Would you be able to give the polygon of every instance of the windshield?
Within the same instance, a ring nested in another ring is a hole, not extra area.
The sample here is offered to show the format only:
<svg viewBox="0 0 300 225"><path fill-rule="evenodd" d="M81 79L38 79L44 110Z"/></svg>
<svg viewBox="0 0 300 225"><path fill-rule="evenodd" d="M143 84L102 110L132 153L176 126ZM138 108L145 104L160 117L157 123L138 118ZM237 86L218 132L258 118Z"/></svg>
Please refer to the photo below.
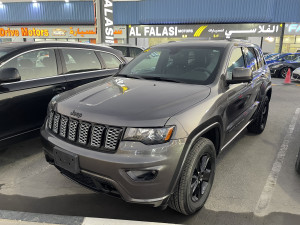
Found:
<svg viewBox="0 0 300 225"><path fill-rule="evenodd" d="M209 47L196 47L181 47L159 48L154 48L141 54L123 69L119 73L119 75L123 75L140 78L157 80L174 81L184 83L209 84L213 82L217 72L224 49L225 48Z"/></svg>

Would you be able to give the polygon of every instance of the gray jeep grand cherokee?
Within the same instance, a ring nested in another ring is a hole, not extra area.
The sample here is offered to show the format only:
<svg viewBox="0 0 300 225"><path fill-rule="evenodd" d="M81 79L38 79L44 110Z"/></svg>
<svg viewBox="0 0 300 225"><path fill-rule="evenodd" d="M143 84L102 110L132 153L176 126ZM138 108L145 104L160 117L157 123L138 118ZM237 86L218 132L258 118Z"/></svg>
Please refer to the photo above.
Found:
<svg viewBox="0 0 300 225"><path fill-rule="evenodd" d="M246 126L250 132L258 134L264 130L266 124L270 99L272 91L270 73L261 51L258 46L249 43L233 41L196 41L194 42L175 42L156 46L146 50L122 69L114 76L85 85L54 97L49 105L47 118L41 130L47 161L57 167L62 173L77 182L91 189L123 198L127 202L150 204L154 206L170 207L186 215L194 213L202 207L208 197L214 178L216 157Z"/></svg>

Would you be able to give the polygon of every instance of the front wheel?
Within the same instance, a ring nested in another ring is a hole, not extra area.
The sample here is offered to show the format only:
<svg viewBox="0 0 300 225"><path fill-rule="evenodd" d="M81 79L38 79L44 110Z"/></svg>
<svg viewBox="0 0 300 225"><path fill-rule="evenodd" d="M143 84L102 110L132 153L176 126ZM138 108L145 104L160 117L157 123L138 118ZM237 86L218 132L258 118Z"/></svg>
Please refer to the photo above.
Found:
<svg viewBox="0 0 300 225"><path fill-rule="evenodd" d="M190 215L202 208L206 201L209 195L213 182L215 171L215 165L216 155L215 148L212 142L205 138L201 138L193 147L189 153L185 162L182 173L174 192L171 197L169 201L169 206L173 209L181 213L186 215Z"/></svg>
<svg viewBox="0 0 300 225"><path fill-rule="evenodd" d="M263 132L265 128L268 116L269 106L269 100L268 96L266 96L263 102L261 107L259 109L258 113L257 118L256 118L249 124L247 128L249 132L257 134L259 134Z"/></svg>

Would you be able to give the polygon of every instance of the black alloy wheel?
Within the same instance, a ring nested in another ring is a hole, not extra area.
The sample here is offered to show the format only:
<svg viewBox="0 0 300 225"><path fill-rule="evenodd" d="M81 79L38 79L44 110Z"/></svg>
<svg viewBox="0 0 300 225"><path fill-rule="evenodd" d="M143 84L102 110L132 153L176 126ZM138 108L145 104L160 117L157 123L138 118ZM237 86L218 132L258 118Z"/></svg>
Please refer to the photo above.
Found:
<svg viewBox="0 0 300 225"><path fill-rule="evenodd" d="M199 161L194 170L191 183L191 193L190 191L192 201L195 202L199 201L200 199L205 193L209 184L211 185L211 172L212 168L211 162L211 158L208 154L204 154L199 160Z"/></svg>
<svg viewBox="0 0 300 225"><path fill-rule="evenodd" d="M260 129L263 130L265 129L263 128L265 128L268 116L269 105L267 102L267 104L265 103L263 107L262 114L260 118Z"/></svg>
<svg viewBox="0 0 300 225"><path fill-rule="evenodd" d="M186 215L190 215L201 209L204 205L208 197L213 183L215 171L216 150L214 145L209 139L205 138L200 138L193 146L190 150L184 163L183 169L181 175L173 193L170 198L168 203L171 208L181 213Z"/></svg>
<svg viewBox="0 0 300 225"><path fill-rule="evenodd" d="M280 70L280 76L281 78L285 78L289 68L287 67L286 67Z"/></svg>

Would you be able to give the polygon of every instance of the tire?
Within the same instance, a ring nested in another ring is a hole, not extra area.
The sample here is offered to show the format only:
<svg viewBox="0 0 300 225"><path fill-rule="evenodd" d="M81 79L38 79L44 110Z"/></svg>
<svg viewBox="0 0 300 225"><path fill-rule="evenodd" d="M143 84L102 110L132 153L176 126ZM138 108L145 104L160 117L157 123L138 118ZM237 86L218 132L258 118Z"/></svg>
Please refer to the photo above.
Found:
<svg viewBox="0 0 300 225"><path fill-rule="evenodd" d="M265 98L263 102L263 104L259 109L257 117L247 126L248 131L255 134L260 134L264 131L266 124L268 116L269 106L269 100L268 96L265 96Z"/></svg>
<svg viewBox="0 0 300 225"><path fill-rule="evenodd" d="M279 76L277 77L285 79L287 72L289 68L287 67L283 68L282 68L279 73Z"/></svg>
<svg viewBox="0 0 300 225"><path fill-rule="evenodd" d="M213 182L215 170L215 166L216 154L215 148L212 142L205 138L200 138L197 142L192 148L189 152L180 177L178 183L175 188L175 190L170 199L168 204L172 209L186 215L190 215L201 209L205 203L209 195Z"/></svg>
<svg viewBox="0 0 300 225"><path fill-rule="evenodd" d="M299 175L300 173L300 148L299 151L296 163L295 168Z"/></svg>

